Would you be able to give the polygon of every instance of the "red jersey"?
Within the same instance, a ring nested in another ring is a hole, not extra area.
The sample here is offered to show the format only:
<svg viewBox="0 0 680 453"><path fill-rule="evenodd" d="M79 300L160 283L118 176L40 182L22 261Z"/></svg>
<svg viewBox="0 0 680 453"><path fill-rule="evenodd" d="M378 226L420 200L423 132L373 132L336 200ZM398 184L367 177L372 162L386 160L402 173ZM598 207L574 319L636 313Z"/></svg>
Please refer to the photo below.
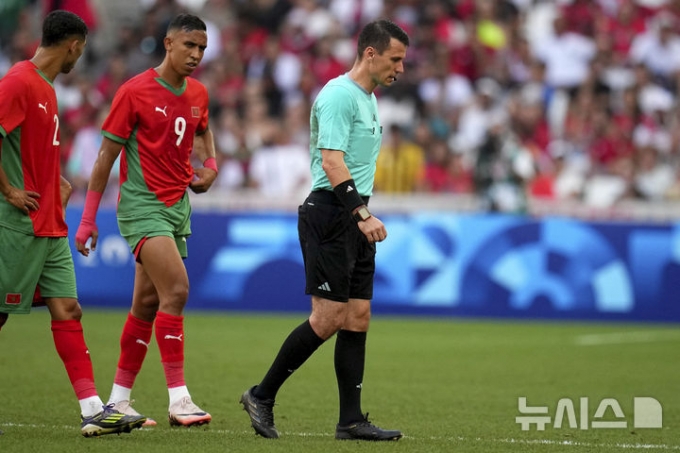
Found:
<svg viewBox="0 0 680 453"><path fill-rule="evenodd" d="M0 225L32 235L44 237L66 237L68 232L60 196L60 142L58 109L56 94L52 83L31 61L23 61L14 65L0 81L0 135L3 139L0 157L0 163L12 186L25 190L39 193L39 209L27 215L9 203L0 195Z"/></svg>
<svg viewBox="0 0 680 453"><path fill-rule="evenodd" d="M161 79L154 69L150 69L131 79L121 86L114 98L110 112L102 127L105 136L124 145L123 153L121 157L119 215L144 213L148 209L159 207L159 202L169 207L181 199L193 177L193 170L190 159L195 134L203 132L208 128L208 95L205 86L193 78L187 77L182 89L175 89Z"/></svg>

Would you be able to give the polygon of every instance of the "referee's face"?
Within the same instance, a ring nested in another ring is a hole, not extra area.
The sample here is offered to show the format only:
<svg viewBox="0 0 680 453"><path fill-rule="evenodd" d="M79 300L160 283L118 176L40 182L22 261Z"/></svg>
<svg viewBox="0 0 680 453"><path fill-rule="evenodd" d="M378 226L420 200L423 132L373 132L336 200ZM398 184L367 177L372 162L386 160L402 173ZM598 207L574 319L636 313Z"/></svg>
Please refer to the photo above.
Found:
<svg viewBox="0 0 680 453"><path fill-rule="evenodd" d="M375 84L381 86L390 86L404 71L404 61L406 53L406 46L401 42L395 38L391 38L389 47L381 54L374 52L369 58L369 66L372 78Z"/></svg>

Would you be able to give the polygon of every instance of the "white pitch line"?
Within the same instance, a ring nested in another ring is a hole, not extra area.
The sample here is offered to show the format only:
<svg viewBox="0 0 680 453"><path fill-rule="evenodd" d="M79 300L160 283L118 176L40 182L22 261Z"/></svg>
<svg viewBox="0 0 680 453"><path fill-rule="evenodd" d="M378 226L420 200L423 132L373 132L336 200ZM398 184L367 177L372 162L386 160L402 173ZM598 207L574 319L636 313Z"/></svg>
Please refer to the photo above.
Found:
<svg viewBox="0 0 680 453"><path fill-rule="evenodd" d="M598 334L588 334L575 337L575 344L582 346L588 346L612 344L640 343L674 341L680 340L680 330L676 331L659 331L652 330L648 331L639 331L617 332Z"/></svg>
<svg viewBox="0 0 680 453"><path fill-rule="evenodd" d="M649 450L680 451L680 445L654 444L608 443L592 443L567 440L533 439L493 438L450 436L415 436L405 435L403 439L416 442L425 440L444 441L454 443L483 443L560 446L597 449L608 448L631 450ZM250 434L255 435L252 430L242 430L204 429L199 428L195 429L174 430L190 434L220 434L237 435ZM53 426L41 424L30 424L0 423L0 427L29 428L47 428L51 429L58 428L77 431L76 426ZM283 436L300 437L333 437L333 433L291 432L281 432ZM142 428L141 431L151 431L155 428Z"/></svg>
<svg viewBox="0 0 680 453"><path fill-rule="evenodd" d="M457 440L464 441L470 441L513 444L532 445L544 445L557 446L578 447L593 448L597 449L604 448L610 448L636 450L657 450L680 451L680 445L652 444L638 444L616 443L611 444L605 443L593 443L573 441L567 440L561 441L545 439L538 439L534 440L528 439L515 439L511 438L501 439L489 439L479 438L469 439L458 437Z"/></svg>

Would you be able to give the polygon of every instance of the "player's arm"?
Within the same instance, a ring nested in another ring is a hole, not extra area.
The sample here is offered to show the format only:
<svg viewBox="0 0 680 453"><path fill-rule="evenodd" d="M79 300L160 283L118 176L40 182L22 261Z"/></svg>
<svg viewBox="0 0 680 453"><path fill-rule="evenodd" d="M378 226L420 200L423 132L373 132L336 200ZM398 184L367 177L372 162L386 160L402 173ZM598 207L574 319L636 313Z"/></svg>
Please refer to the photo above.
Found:
<svg viewBox="0 0 680 453"><path fill-rule="evenodd" d="M364 215L363 220L357 219L358 226L369 242L379 242L384 240L387 236L387 232L383 223L376 217L367 212L368 210L356 188L354 181L344 160L344 152L336 150L321 149L322 161L322 168L330 182L336 195L356 219L358 211L362 213L368 213L368 216Z"/></svg>
<svg viewBox="0 0 680 453"><path fill-rule="evenodd" d="M64 219L66 216L66 211L67 205L73 190L72 186L69 181L65 179L61 174L60 176L60 195L63 211Z"/></svg>
<svg viewBox="0 0 680 453"><path fill-rule="evenodd" d="M76 247L79 252L85 256L89 255L90 248L86 246L88 240L91 239L90 244L91 250L95 250L98 238L98 232L96 224L96 215L103 193L106 188L112 168L122 149L122 144L111 139L105 136L103 140L91 174L81 221L75 237Z"/></svg>
<svg viewBox="0 0 680 453"><path fill-rule="evenodd" d="M88 185L88 192L93 191L101 194L105 191L110 175L113 166L121 152L123 145L119 142L113 140L108 137L104 136L98 154L97 158L94 164Z"/></svg>
<svg viewBox="0 0 680 453"><path fill-rule="evenodd" d="M218 171L216 161L216 154L213 132L208 128L202 133L196 135L194 139L194 144L193 151L203 164L203 168L194 168L194 172L196 177L189 185L190 189L196 193L204 193L210 188L217 176Z"/></svg>
<svg viewBox="0 0 680 453"><path fill-rule="evenodd" d="M60 196L62 204L63 209L65 210L73 190L71 185L69 181L62 176L60 176Z"/></svg>
<svg viewBox="0 0 680 453"><path fill-rule="evenodd" d="M39 204L37 199L41 196L37 192L21 190L11 185L3 167L0 164L0 192L10 204L27 214L31 211L39 210ZM0 151L2 147L2 138L0 138Z"/></svg>

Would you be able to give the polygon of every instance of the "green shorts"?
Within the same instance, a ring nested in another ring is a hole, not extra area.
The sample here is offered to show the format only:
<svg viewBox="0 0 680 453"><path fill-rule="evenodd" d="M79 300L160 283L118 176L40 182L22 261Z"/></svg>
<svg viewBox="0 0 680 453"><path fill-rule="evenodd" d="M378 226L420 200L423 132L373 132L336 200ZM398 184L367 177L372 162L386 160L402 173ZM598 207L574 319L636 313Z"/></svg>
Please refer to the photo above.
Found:
<svg viewBox="0 0 680 453"><path fill-rule="evenodd" d="M0 312L12 314L25 314L30 312L33 298L36 288L40 289L43 298L77 298L77 290L73 259L67 237L37 237L6 228L0 226Z"/></svg>
<svg viewBox="0 0 680 453"><path fill-rule="evenodd" d="M174 239L181 257L186 258L188 254L186 239L191 235L190 222L191 209L188 196L186 194L183 198L172 206L138 215L124 216L118 215L117 220L121 235L127 242L132 253L138 258L139 247L146 239L159 236L167 236Z"/></svg>

